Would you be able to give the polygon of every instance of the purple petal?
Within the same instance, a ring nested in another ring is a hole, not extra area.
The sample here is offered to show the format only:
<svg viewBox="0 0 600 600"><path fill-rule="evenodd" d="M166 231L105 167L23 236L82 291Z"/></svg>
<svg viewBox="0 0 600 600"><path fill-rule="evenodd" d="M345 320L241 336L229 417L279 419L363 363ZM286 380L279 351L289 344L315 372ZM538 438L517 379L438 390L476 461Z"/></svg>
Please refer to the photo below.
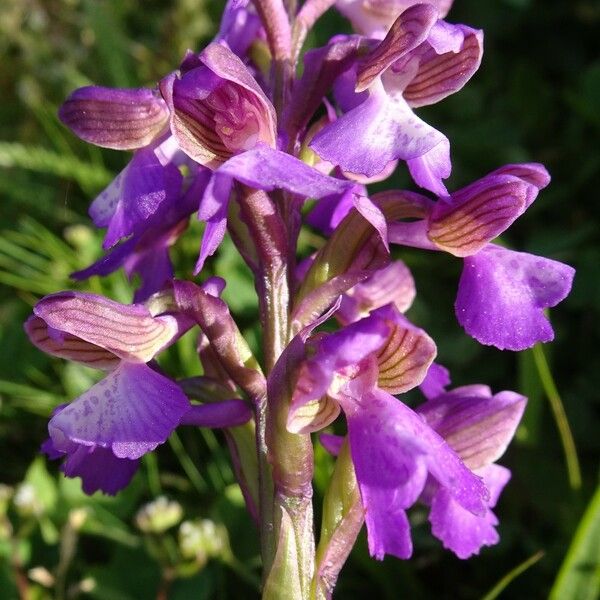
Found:
<svg viewBox="0 0 600 600"><path fill-rule="evenodd" d="M529 254L516 252L490 244L477 254L466 258L455 304L457 319L469 334L483 344L495 346L500 349L522 350L540 342L550 342L554 336L552 328L542 309L555 306L567 296L571 288L574 272L572 267L559 262Z"/></svg>
<svg viewBox="0 0 600 600"><path fill-rule="evenodd" d="M169 114L166 103L151 89L118 89L91 86L76 89L59 109L59 119L79 137L86 141L103 147L124 150L138 149L148 145L166 126Z"/></svg>
<svg viewBox="0 0 600 600"><path fill-rule="evenodd" d="M439 21L431 31L428 43L422 45L422 52L416 52L419 56L419 68L417 73L404 90L403 95L410 106L415 108L432 104L437 102L461 89L478 69L481 62L483 51L483 32L461 25L453 25Z"/></svg>
<svg viewBox="0 0 600 600"><path fill-rule="evenodd" d="M387 222L385 217L381 210L366 195L353 194L353 205L357 210L376 230L386 250L389 252L388 236L387 231Z"/></svg>
<svg viewBox="0 0 600 600"><path fill-rule="evenodd" d="M448 369L440 364L433 362L430 366L426 376L419 388L426 398L430 400L435 398L446 391L445 388L450 385L451 381Z"/></svg>
<svg viewBox="0 0 600 600"><path fill-rule="evenodd" d="M190 425L198 427L221 428L233 427L242 425L250 420L253 414L248 403L239 399L232 399L209 404L195 405L190 406L188 410L182 417L180 421L180 425Z"/></svg>
<svg viewBox="0 0 600 600"><path fill-rule="evenodd" d="M95 448L100 447L109 450L118 458L136 459L165 442L189 408L189 401L176 384L144 365L122 363L119 367L52 418L49 424L49 431L55 448L68 453L74 444Z"/></svg>
<svg viewBox="0 0 600 600"><path fill-rule="evenodd" d="M415 48L427 38L429 31L436 21L438 16L437 10L430 4L418 4L409 8L400 14L391 27L383 41L367 55L362 59L357 73L356 92L364 91L389 67L400 58Z"/></svg>
<svg viewBox="0 0 600 600"><path fill-rule="evenodd" d="M525 209L531 197L537 195L537 188L515 177L497 175L485 177L476 184L469 186L468 192L453 196L450 202L438 201L428 217L428 236L439 248L459 257L465 257L476 253L492 240L506 230Z"/></svg>
<svg viewBox="0 0 600 600"><path fill-rule="evenodd" d="M449 163L447 157L447 138L415 116L400 95L388 96L379 83L374 83L367 100L318 132L311 142L310 147L322 158L341 167L345 171L370 177L384 170L391 161L398 159L411 160L426 156L421 162L427 161L427 171L444 178ZM421 175L419 171L416 181L421 185L432 187L427 177Z"/></svg>
<svg viewBox="0 0 600 600"><path fill-rule="evenodd" d="M99 195L90 206L89 213L97 227L109 226L102 246L107 249L121 239L137 231L144 226L165 202L172 202L178 197L182 182L182 177L175 164L162 165L151 147L137 151L129 164L117 177L110 186Z"/></svg>
<svg viewBox="0 0 600 600"><path fill-rule="evenodd" d="M255 148L231 158L219 168L219 173L228 175L251 187L268 191L276 189L282 189L307 198L320 198L330 195L343 193L355 187L355 183L324 175L291 155L271 148L263 144L258 144Z"/></svg>
<svg viewBox="0 0 600 600"><path fill-rule="evenodd" d="M215 172L207 185L201 200L198 215L198 219L207 223L203 234L199 256L194 271L195 276L201 271L207 258L214 253L222 241L226 231L228 203L233 183L232 178L219 172Z"/></svg>
<svg viewBox="0 0 600 600"><path fill-rule="evenodd" d="M328 453L332 454L333 456L337 456L341 450L345 440L345 437L332 434L324 433L319 434L319 440Z"/></svg>
<svg viewBox="0 0 600 600"><path fill-rule="evenodd" d="M491 495L487 503L488 509L483 516L477 516L466 510L453 500L451 496L444 490L440 489L434 494L429 519L432 525L432 533L441 540L446 548L450 549L460 558L467 558L474 554L478 554L482 546L488 546L496 544L500 539L494 527L499 522L491 510L496 504L502 490L511 477L509 469L493 464L475 472L483 478L483 480Z"/></svg>
<svg viewBox="0 0 600 600"><path fill-rule="evenodd" d="M223 12L218 33L215 40L226 44L237 56L243 56L258 36L261 31L261 24L257 14L252 9L252 4L248 1L240 2L240 0L228 0Z"/></svg>
<svg viewBox="0 0 600 600"><path fill-rule="evenodd" d="M464 389L443 394L418 407L417 411L436 432L440 434L471 470L476 470L495 462L505 451L514 434L523 414L526 402L526 397L508 391L502 392L492 397L488 393L477 395Z"/></svg>
<svg viewBox="0 0 600 600"><path fill-rule="evenodd" d="M407 165L413 179L417 185L434 193L439 196L447 196L448 194L446 187L441 180L449 177L451 173L450 146L447 138L435 130L431 130L437 134L434 139L439 139L439 142L420 156L407 159Z"/></svg>
<svg viewBox="0 0 600 600"><path fill-rule="evenodd" d="M147 309L141 305L124 305L100 296L77 292L61 292L44 297L34 308L34 314L38 319L30 320L26 327L33 343L44 351L60 356L64 349L68 358L91 364L86 353L97 353L99 348L108 351L119 358L133 362L147 362L180 334L178 321L172 316L152 317ZM88 344L75 344L72 335ZM105 352L99 352L99 358L105 359Z"/></svg>
<svg viewBox="0 0 600 600"><path fill-rule="evenodd" d="M116 457L111 450L100 447L93 447L79 446L73 453L69 453L61 469L67 477L81 477L83 490L86 494L90 495L97 491L110 495L115 495L118 491L127 486L139 467L139 460L134 460Z"/></svg>
<svg viewBox="0 0 600 600"><path fill-rule="evenodd" d="M454 552L459 558L464 559L479 553L481 547L495 545L499 540L499 536L495 529L498 521L494 514L488 509L483 516L475 515L464 508L444 489L440 488L433 497L429 518L432 528L432 534L443 542L444 547Z"/></svg>
<svg viewBox="0 0 600 600"><path fill-rule="evenodd" d="M360 486L362 502L365 509L365 521L367 529L368 546L370 556L381 561L387 553L401 559L407 559L411 557L413 548L410 533L410 525L403 506L402 499L386 490L380 490L375 487Z"/></svg>
<svg viewBox="0 0 600 600"><path fill-rule="evenodd" d="M354 286L343 296L341 305L337 315L338 319L344 324L356 321L367 316L369 312L391 302L395 305L400 312L405 312L411 306L416 294L414 279L407 266L401 261L395 261L388 266L375 272L372 276Z"/></svg>
<svg viewBox="0 0 600 600"><path fill-rule="evenodd" d="M330 197L324 197L317 202L306 218L308 224L329 236L350 211L353 207L354 194L350 191Z"/></svg>

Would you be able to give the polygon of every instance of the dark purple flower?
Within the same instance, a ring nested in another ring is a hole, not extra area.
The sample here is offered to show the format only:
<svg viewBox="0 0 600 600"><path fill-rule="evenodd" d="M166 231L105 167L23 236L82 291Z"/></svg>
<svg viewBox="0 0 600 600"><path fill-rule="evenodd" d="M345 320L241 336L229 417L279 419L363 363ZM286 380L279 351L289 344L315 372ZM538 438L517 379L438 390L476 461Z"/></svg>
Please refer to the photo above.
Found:
<svg viewBox="0 0 600 600"><path fill-rule="evenodd" d="M574 274L572 267L549 259L506 249L489 242L509 227L511 223L523 213L549 181L549 175L541 165L533 163L505 166L462 189L429 205L425 219L411 223L397 222L389 225L389 238L391 242L435 250L442 250L465 259L455 306L458 320L468 333L483 344L493 345L501 349L522 350L535 344L553 339L553 330L543 312L545 308L554 306L564 299L570 291Z"/></svg>
<svg viewBox="0 0 600 600"><path fill-rule="evenodd" d="M126 484L136 471L139 458L164 443L172 431L181 423L213 426L217 423L243 422L251 417L248 408L239 406L236 399L232 405L222 404L215 409L223 411L220 416L211 408L192 406L178 385L146 364L159 352L178 338L190 325L189 321L169 315L154 317L141 305L126 306L99 296L73 292L64 292L45 297L35 306L34 313L24 326L32 342L45 352L108 371L107 376L74 401L57 409L49 422L50 438L42 449L52 458L67 457L62 470L69 476L82 476L84 491L90 493L99 489L112 495Z"/></svg>
<svg viewBox="0 0 600 600"><path fill-rule="evenodd" d="M433 5L418 4L409 8L400 15L383 41L342 78L348 88L344 91L338 86L338 96L347 107L344 115L318 132L310 145L322 158L341 167L345 171L369 177L381 172L395 159L406 160L415 183L440 195L447 194L442 180L450 175L449 143L447 138L414 115L411 109L434 103L461 89L479 67L482 53L482 33L462 25L453 25L437 20L439 14Z"/></svg>

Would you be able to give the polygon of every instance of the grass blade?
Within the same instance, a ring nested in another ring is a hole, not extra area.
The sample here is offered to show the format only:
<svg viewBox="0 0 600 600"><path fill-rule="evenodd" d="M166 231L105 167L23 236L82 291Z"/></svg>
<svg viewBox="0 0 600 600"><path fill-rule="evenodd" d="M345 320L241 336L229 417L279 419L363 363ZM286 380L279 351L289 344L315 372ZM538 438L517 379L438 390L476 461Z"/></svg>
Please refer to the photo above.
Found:
<svg viewBox="0 0 600 600"><path fill-rule="evenodd" d="M481 600L495 600L511 582L541 559L544 555L544 551L539 551L518 565L498 581L498 582Z"/></svg>
<svg viewBox="0 0 600 600"><path fill-rule="evenodd" d="M570 486L575 490L580 488L582 483L580 465L574 440L564 408L562 401L559 394L548 364L543 348L541 344L537 344L532 349L533 356L540 380L550 404L559 433L565 456Z"/></svg>
<svg viewBox="0 0 600 600"><path fill-rule="evenodd" d="M600 595L600 488L598 488L589 505L578 527L550 594L550 600L596 600Z"/></svg>

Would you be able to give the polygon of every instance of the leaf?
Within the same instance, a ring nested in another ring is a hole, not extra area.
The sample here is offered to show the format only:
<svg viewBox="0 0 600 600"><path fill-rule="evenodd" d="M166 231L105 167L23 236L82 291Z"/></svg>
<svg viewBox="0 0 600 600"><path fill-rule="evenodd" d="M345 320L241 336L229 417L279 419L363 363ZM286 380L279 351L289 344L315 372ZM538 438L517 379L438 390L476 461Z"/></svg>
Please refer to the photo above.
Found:
<svg viewBox="0 0 600 600"><path fill-rule="evenodd" d="M39 455L34 460L26 472L25 481L33 487L36 499L43 507L45 512L49 512L55 507L58 495L56 483L53 477L51 477L46 468L45 459Z"/></svg>
<svg viewBox="0 0 600 600"><path fill-rule="evenodd" d="M544 555L544 551L539 551L523 562L518 565L505 575L500 580L481 600L496 600L504 590L511 582L541 559Z"/></svg>
<svg viewBox="0 0 600 600"><path fill-rule="evenodd" d="M108 184L112 178L112 174L101 166L82 161L70 155L61 154L40 146L29 146L15 142L0 142L0 166L8 168L20 168L64 178L76 180L82 187L95 187L100 188Z"/></svg>
<svg viewBox="0 0 600 600"><path fill-rule="evenodd" d="M550 593L550 600L596 600L600 595L600 486L589 504L587 509L576 531L569 549Z"/></svg>

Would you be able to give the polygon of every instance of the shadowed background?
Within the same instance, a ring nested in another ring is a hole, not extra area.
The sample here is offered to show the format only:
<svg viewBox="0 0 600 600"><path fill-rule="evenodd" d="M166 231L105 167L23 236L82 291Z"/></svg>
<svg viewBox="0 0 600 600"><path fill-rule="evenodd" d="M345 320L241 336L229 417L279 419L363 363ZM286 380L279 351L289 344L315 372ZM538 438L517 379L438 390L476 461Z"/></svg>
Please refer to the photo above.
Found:
<svg viewBox="0 0 600 600"><path fill-rule="evenodd" d="M0 4L0 336L0 597L130 599L167 598L257 598L258 545L231 471L222 438L211 431L181 431L146 461L130 487L116 498L83 496L78 481L67 481L37 453L53 406L77 396L99 378L97 372L42 355L27 342L21 326L39 296L66 288L86 289L129 303L132 293L122 273L74 285L68 275L100 256L101 233L94 231L86 214L89 202L127 162L127 153L98 149L79 141L56 120L57 107L73 88L88 84L128 87L150 85L176 67L187 47L198 51L213 36L222 2L197 0L146 1L120 0L4 0ZM440 361L452 370L454 385L486 382L496 391L512 388L530 397L523 424L502 462L514 472L499 504L501 544L464 563L446 551L430 535L425 511L412 511L415 557L406 563L392 558L379 563L368 558L364 534L342 573L337 598L481 598L524 561L542 551L544 555L511 582L504 595L515 598L561 598L597 598L599 578L600 500L590 503L598 482L598 394L600 379L596 349L600 336L599 220L600 62L597 57L600 3L594 1L456 0L449 20L485 29L485 52L482 67L463 91L418 114L450 137L454 167L449 189L456 188L507 162L538 161L546 164L554 181L502 239L512 247L566 262L577 268L573 292L550 316L556 332L555 344L518 354L482 347L465 335L455 321L452 306L460 270L459 260L410 251L398 253L414 271L419 298L408 315L438 341ZM227 242L209 267L228 278L227 300L252 346L257 344L254 291L249 275ZM199 374L192 336L188 336L161 361L167 371L181 375ZM197 255L199 227L194 223L175 251L178 276L189 276ZM332 34L350 30L346 21L333 12L322 19L309 44L322 45ZM316 479L317 509L331 469L331 459L318 449ZM139 508L163 494L180 506L155 505L151 524L135 518ZM558 581L557 574L588 504L589 509ZM579 458L563 448L568 420ZM401 169L394 177L394 186L411 185ZM192 541L178 525L181 520L192 521ZM562 399L566 420L554 414ZM303 250L309 251L313 237L303 237Z"/></svg>

